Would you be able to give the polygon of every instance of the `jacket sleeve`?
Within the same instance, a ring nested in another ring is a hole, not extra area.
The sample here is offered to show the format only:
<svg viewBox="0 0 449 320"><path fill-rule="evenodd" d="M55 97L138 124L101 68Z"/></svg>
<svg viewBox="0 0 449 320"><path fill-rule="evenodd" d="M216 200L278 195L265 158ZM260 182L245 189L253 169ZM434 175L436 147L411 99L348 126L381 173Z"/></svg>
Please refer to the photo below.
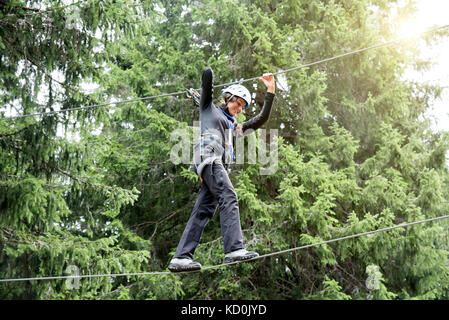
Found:
<svg viewBox="0 0 449 320"><path fill-rule="evenodd" d="M268 119L270 115L273 102L275 95L275 94L267 92L265 94L264 104L262 109L260 113L256 116L246 121L242 124L242 130L243 136L248 129L256 130L259 129Z"/></svg>
<svg viewBox="0 0 449 320"><path fill-rule="evenodd" d="M202 83L201 87L202 89L200 101L200 108L202 109L207 108L211 105L213 96L213 86L214 76L213 72L211 68L207 68L203 71L202 78Z"/></svg>

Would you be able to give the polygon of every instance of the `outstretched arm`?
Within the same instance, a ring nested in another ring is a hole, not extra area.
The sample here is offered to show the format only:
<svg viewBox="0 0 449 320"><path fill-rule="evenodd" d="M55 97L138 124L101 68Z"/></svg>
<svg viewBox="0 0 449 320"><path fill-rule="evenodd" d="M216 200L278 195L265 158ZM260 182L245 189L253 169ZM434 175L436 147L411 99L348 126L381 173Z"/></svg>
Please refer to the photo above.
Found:
<svg viewBox="0 0 449 320"><path fill-rule="evenodd" d="M242 131L245 135L245 131L251 129L256 130L262 126L268 119L270 115L273 102L275 94L274 95L275 89L275 83L273 74L265 74L259 79L267 86L267 91L265 95L264 104L262 109L260 113L256 116L250 119L242 124Z"/></svg>
<svg viewBox="0 0 449 320"><path fill-rule="evenodd" d="M212 69L208 67L203 71L202 78L202 89L200 101L200 108L205 108L209 107L212 102L213 94L213 85L214 75Z"/></svg>
<svg viewBox="0 0 449 320"><path fill-rule="evenodd" d="M267 88L267 92L274 94L275 92L275 83L273 74L269 73L265 73L261 78L258 79L260 80L264 83Z"/></svg>

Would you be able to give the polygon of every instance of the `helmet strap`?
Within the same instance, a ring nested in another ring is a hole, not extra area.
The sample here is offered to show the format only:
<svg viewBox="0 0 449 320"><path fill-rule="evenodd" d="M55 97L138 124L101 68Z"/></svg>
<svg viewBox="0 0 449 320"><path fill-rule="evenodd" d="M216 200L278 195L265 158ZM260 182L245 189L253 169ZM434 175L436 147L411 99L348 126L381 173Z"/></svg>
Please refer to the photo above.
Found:
<svg viewBox="0 0 449 320"><path fill-rule="evenodd" d="M232 94L231 96L227 98L225 96L225 101L226 107L228 103L232 100L235 95Z"/></svg>

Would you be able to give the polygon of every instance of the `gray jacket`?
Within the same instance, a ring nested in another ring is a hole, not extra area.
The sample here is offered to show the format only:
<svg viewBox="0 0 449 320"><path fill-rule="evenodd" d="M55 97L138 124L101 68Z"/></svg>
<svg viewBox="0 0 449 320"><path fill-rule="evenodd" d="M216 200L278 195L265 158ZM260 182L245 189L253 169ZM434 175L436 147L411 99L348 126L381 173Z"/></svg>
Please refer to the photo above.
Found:
<svg viewBox="0 0 449 320"><path fill-rule="evenodd" d="M195 147L193 168L200 177L205 166L214 162L222 162L226 169L233 159L233 147L235 138L243 136L248 129L257 130L269 119L275 94L266 92L263 108L260 113L242 124L238 124L236 120L230 116L225 107L217 106L213 103L213 85L214 75L211 68L207 68L203 71L202 78L202 91L199 105L200 111L200 138L198 143Z"/></svg>

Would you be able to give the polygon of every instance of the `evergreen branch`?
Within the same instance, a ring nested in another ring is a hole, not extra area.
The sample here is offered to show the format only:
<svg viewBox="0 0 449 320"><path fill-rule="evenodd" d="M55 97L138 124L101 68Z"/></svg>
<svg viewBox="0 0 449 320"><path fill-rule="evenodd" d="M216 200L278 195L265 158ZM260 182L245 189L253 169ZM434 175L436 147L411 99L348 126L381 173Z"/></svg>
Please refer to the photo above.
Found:
<svg viewBox="0 0 449 320"><path fill-rule="evenodd" d="M39 14L45 14L50 13L57 10L63 10L67 8L72 6L76 6L79 4L83 4L83 2L82 0L73 3L58 7L52 7L48 9L43 10L41 9L29 8L33 10L30 11L34 11L34 12L27 14L24 15L26 16L33 16ZM36 10L38 11L35 11Z"/></svg>
<svg viewBox="0 0 449 320"><path fill-rule="evenodd" d="M0 139L12 136L14 136L20 133L26 129L28 127L23 127L23 128L17 131L9 133L6 133L0 134Z"/></svg>
<svg viewBox="0 0 449 320"><path fill-rule="evenodd" d="M123 287L119 287L116 289L105 293L99 298L100 300L104 298L105 296L113 294L119 292L123 289L129 289L131 288L137 284L137 282L135 282L127 286Z"/></svg>
<svg viewBox="0 0 449 320"><path fill-rule="evenodd" d="M173 211L160 219L156 221L149 221L137 224L130 226L130 228L134 228L138 229L144 226L150 226L154 224L158 225L159 224L171 218L177 214L191 204L191 201L188 202L188 203L174 211Z"/></svg>
<svg viewBox="0 0 449 320"><path fill-rule="evenodd" d="M43 11L37 8L34 8L22 6L19 5L14 7L21 9L21 10L30 11L31 11L35 13L42 13ZM26 13L25 15L27 15Z"/></svg>

